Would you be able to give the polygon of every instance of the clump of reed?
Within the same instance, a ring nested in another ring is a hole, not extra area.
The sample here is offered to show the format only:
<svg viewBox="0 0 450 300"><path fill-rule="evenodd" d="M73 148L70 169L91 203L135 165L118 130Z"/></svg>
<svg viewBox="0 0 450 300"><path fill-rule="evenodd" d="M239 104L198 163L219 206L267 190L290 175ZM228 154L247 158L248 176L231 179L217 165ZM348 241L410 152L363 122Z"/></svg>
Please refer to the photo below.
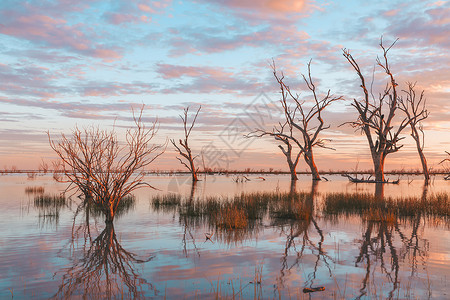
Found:
<svg viewBox="0 0 450 300"><path fill-rule="evenodd" d="M60 210L68 204L68 200L64 196L59 194L57 195L51 195L39 194L34 197L34 207L38 210L38 214L40 225L49 224L47 225L57 224L59 221Z"/></svg>
<svg viewBox="0 0 450 300"><path fill-rule="evenodd" d="M261 193L256 192L254 193L244 193L231 197L226 198L220 197L209 197L202 199L183 198L179 195L173 194L155 196L151 201L153 209L158 212L178 212L181 218L186 221L191 225L206 223L211 227L228 230L241 229L253 229L257 222L262 221L264 217L280 219L305 220L310 218L312 206L312 199L309 193L290 193L268 192Z"/></svg>
<svg viewBox="0 0 450 300"><path fill-rule="evenodd" d="M233 204L227 203L221 210L217 212L214 218L216 226L221 228L230 229L243 229L247 227L248 221L248 217L244 209Z"/></svg>
<svg viewBox="0 0 450 300"><path fill-rule="evenodd" d="M28 194L44 194L45 189L44 188L43 186L34 186L32 187L26 187L25 189L25 193Z"/></svg>
<svg viewBox="0 0 450 300"><path fill-rule="evenodd" d="M156 212L171 212L176 211L178 207L180 207L182 199L181 195L172 193L168 194L162 195L157 195L152 198L151 200L151 204L153 208Z"/></svg>
<svg viewBox="0 0 450 300"><path fill-rule="evenodd" d="M278 193L278 198L274 201L270 201L269 211L271 218L282 220L310 220L313 207L313 196L309 193L297 193Z"/></svg>
<svg viewBox="0 0 450 300"><path fill-rule="evenodd" d="M67 205L67 199L62 195L49 195L41 194L34 197L34 206L37 208L48 208L52 207L55 208L59 208L63 207Z"/></svg>
<svg viewBox="0 0 450 300"><path fill-rule="evenodd" d="M425 197L400 197L396 198L390 197L382 198L378 198L373 195L365 193L331 193L326 195L323 210L325 214L332 215L340 214L341 215L351 215L355 214L366 215L366 219L371 218L377 219L376 216L379 215L378 219L399 217L405 219L421 215L425 217L438 217L447 220L450 216L450 203L449 194L445 193L432 194Z"/></svg>

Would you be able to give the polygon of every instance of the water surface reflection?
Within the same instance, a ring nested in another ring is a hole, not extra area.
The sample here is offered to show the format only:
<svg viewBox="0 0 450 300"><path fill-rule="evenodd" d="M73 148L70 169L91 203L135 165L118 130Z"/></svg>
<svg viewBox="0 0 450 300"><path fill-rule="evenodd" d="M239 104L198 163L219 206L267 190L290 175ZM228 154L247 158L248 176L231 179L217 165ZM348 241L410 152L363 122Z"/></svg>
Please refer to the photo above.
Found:
<svg viewBox="0 0 450 300"><path fill-rule="evenodd" d="M140 258L134 253L123 248L118 239L115 232L114 223L107 224L101 233L97 237L92 238L90 219L90 210L87 206L84 211L85 217L85 222L79 225L74 225L72 238L70 244L73 265L58 272L63 273L61 283L57 292L53 298L70 298L76 295L83 298L96 299L109 299L124 298L128 299L143 298L151 291L157 294L154 286L141 276L137 270L137 264L143 264L153 260L154 254L145 258Z"/></svg>
<svg viewBox="0 0 450 300"><path fill-rule="evenodd" d="M325 287L325 291L313 293L312 298L429 298L448 298L450 240L448 182L435 180L429 188L423 188L422 181L401 180L399 185L352 184L339 177L328 176L329 181L312 184L309 179L291 183L289 176L265 176L265 181L249 174L250 182L234 183L230 177L212 176L193 185L182 176L149 176L148 180L161 191L141 190L127 204L113 226L103 227L102 214L82 205L77 208L78 199L66 199L65 205L36 200L39 195L57 195L66 187L39 176L32 182L21 176L4 176L0 178L0 205L4 208L0 212L0 272L5 275L0 282L0 298L10 298L12 289L15 299L75 298L196 298L221 296L231 298L251 298L260 295L265 298L303 298L303 288Z"/></svg>

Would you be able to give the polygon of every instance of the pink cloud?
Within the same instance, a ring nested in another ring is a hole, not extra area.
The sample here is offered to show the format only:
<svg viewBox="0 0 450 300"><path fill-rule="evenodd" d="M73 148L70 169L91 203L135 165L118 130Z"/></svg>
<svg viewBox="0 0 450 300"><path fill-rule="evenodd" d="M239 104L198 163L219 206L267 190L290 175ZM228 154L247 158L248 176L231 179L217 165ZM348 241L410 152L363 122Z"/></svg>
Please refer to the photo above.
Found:
<svg viewBox="0 0 450 300"><path fill-rule="evenodd" d="M92 52L92 56L99 58L106 62L111 62L119 59L123 56L121 54L114 50L110 49L94 49Z"/></svg>
<svg viewBox="0 0 450 300"><path fill-rule="evenodd" d="M108 22L113 23L111 24L118 25L124 23L135 23L139 20L138 19L134 14L122 13L106 13L105 16Z"/></svg>
<svg viewBox="0 0 450 300"><path fill-rule="evenodd" d="M282 1L278 0L263 0L259 1L249 0L215 0L210 2L215 2L221 5L229 7L235 9L243 9L257 11L265 13L296 13L301 12L305 10L310 1L306 0L286 0Z"/></svg>
<svg viewBox="0 0 450 300"><path fill-rule="evenodd" d="M160 1L140 1L138 4L134 1L122 1L116 10L105 13L104 16L109 23L116 25L125 25L129 23L138 23L142 22L147 23L151 21L154 14L160 14L164 13L164 9L171 4L172 0L164 0Z"/></svg>
<svg viewBox="0 0 450 300"><path fill-rule="evenodd" d="M227 28L228 34L224 37L218 29L210 28L199 30L195 29L184 31L182 36L175 30L169 31L174 35L169 41L172 50L170 51L171 55L176 56L184 55L188 53L215 53L233 50L242 47L265 47L278 48L295 47L309 39L309 35L304 31L298 30L296 26L292 25L273 25L254 31L249 30L246 32L240 29L231 28Z"/></svg>
<svg viewBox="0 0 450 300"><path fill-rule="evenodd" d="M304 10L306 5L309 1L305 0L286 0L282 1L278 0L263 0L259 1L249 0L214 0L223 5L235 8L253 9L254 10L268 12L279 12L283 13L296 12L300 12Z"/></svg>
<svg viewBox="0 0 450 300"><path fill-rule="evenodd" d="M390 10L383 13L384 16L391 17L396 15L401 11L398 9L392 9L394 10Z"/></svg>
<svg viewBox="0 0 450 300"><path fill-rule="evenodd" d="M218 8L222 11L224 7L232 11L233 14L251 24L262 24L270 22L274 22L287 24L291 24L297 22L299 16L305 16L310 13L321 8L313 3L315 1L307 0L262 0L258 1L250 0L214 0L210 1L204 0L200 1L210 4L212 3L222 7Z"/></svg>
<svg viewBox="0 0 450 300"><path fill-rule="evenodd" d="M232 72L220 67L201 67L185 66L166 64L157 64L156 72L166 79L184 79L181 81L170 82L171 85L159 92L166 93L178 93L182 92L189 93L218 93L249 94L253 95L264 88L265 82L254 76L250 76L246 74Z"/></svg>
<svg viewBox="0 0 450 300"><path fill-rule="evenodd" d="M142 11L151 13L155 13L156 11L148 5L144 4L138 4L138 8Z"/></svg>
<svg viewBox="0 0 450 300"><path fill-rule="evenodd" d="M404 40L403 46L414 48L420 47L427 48L431 48L435 47L442 48L446 50L450 47L450 40L448 37L448 33L450 30L450 4L447 3L437 8L431 8L427 10L422 14L416 15L401 15L393 20L387 30L394 36L398 36L402 40Z"/></svg>
<svg viewBox="0 0 450 300"><path fill-rule="evenodd" d="M178 65L164 64L157 64L157 72L162 75L163 79L169 79L178 78L186 76L187 77L198 77L208 75L206 76L221 77L223 78L233 76L233 73L224 71L222 68L204 67L182 66Z"/></svg>
<svg viewBox="0 0 450 300"><path fill-rule="evenodd" d="M113 48L109 48L95 42L86 33L92 31L84 24L80 23L72 25L68 25L68 21L62 17L55 17L45 14L34 7L25 6L27 9L20 11L4 10L0 12L1 21L0 26L0 33L18 38L23 39L43 45L75 52L84 55L101 58L105 61L110 61L115 60L121 57L118 47Z"/></svg>
<svg viewBox="0 0 450 300"><path fill-rule="evenodd" d="M79 91L82 96L94 96L107 97L123 95L149 94L155 93L156 89L155 85L146 83L138 82L129 83L111 82L90 82L83 86L79 87Z"/></svg>

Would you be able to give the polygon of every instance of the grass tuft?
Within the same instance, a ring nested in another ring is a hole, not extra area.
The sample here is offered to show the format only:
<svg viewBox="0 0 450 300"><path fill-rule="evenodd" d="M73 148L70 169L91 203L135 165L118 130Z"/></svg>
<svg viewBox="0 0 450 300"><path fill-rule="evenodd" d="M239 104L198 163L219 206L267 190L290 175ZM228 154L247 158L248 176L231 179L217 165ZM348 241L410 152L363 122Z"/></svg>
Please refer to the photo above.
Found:
<svg viewBox="0 0 450 300"><path fill-rule="evenodd" d="M44 194L45 189L44 188L43 186L34 186L32 187L26 187L25 189L25 193L28 194Z"/></svg>

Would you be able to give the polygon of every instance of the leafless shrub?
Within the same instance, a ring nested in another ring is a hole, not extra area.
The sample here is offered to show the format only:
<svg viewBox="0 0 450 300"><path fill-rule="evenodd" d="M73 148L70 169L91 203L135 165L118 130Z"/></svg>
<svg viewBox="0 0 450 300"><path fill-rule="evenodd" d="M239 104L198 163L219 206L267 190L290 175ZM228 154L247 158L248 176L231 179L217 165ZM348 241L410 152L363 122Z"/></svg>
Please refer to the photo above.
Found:
<svg viewBox="0 0 450 300"><path fill-rule="evenodd" d="M110 131L100 129L94 126L83 129L75 128L70 137L62 134L59 141L54 141L48 132L49 141L52 148L60 158L60 162L55 171L61 170L64 178L59 180L70 183L68 189L77 188L83 192L86 201L90 201L102 208L106 217L105 221L109 223L113 221L119 202L134 190L141 187L153 187L142 180L145 174L143 168L151 163L164 152L163 145L151 145L150 142L157 132L156 121L148 129L142 122L143 106L138 115L133 114L135 127L126 131L126 142L121 147L114 129Z"/></svg>

